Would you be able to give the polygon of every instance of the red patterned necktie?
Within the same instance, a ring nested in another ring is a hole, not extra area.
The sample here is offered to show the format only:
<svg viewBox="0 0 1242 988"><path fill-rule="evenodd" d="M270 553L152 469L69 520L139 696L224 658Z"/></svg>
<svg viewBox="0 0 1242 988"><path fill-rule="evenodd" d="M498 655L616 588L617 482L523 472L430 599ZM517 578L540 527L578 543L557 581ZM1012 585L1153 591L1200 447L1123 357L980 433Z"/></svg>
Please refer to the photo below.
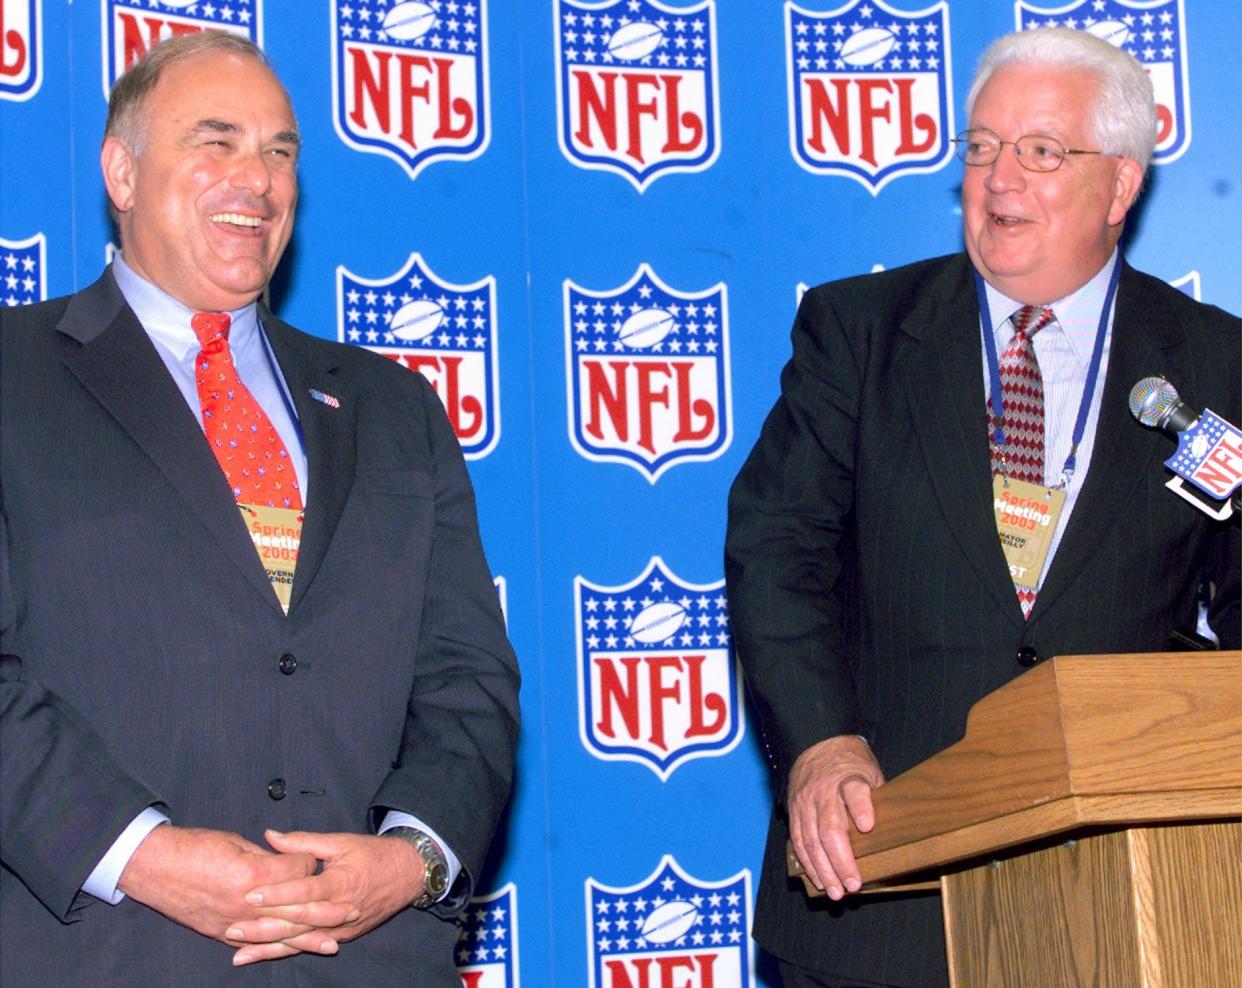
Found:
<svg viewBox="0 0 1242 988"><path fill-rule="evenodd" d="M285 446L271 421L236 373L228 343L231 315L221 312L200 312L193 315L191 325L202 347L195 365L195 378L203 416L204 433L238 502L300 510L303 506L295 469Z"/></svg>
<svg viewBox="0 0 1242 988"><path fill-rule="evenodd" d="M1042 376L1034 350L1032 337L1055 319L1052 309L1027 305L1012 315L1015 331L1009 345L1001 355L999 371L1001 384L1002 420L1005 441L1004 458L1002 463L1001 450L994 441L995 420L990 407L989 422L993 473L1004 473L1009 477L1037 484L1044 484L1044 405Z"/></svg>
<svg viewBox="0 0 1242 988"><path fill-rule="evenodd" d="M994 439L995 417L989 414L993 474L1005 473L1008 477L1042 485L1044 481L1044 405L1042 376L1033 347L1032 337L1055 319L1052 309L1025 305L1011 316L1015 331L1010 343L1000 358L1000 373L1005 454L1002 462L1001 451ZM1037 595L1035 588L1016 587L1016 591L1024 617L1029 617Z"/></svg>

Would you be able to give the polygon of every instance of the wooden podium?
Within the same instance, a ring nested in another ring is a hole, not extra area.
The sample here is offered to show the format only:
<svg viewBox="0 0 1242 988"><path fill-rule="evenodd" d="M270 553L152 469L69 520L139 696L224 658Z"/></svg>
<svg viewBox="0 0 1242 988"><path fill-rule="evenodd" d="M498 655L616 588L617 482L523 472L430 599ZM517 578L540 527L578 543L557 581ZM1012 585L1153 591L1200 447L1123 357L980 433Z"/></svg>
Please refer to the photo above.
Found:
<svg viewBox="0 0 1242 988"><path fill-rule="evenodd" d="M1242 981L1242 651L1061 657L1041 664L973 706L963 740L874 790L877 828L852 837L866 891L939 887L943 901L950 979L955 988L1238 988ZM792 875L801 871L790 853Z"/></svg>

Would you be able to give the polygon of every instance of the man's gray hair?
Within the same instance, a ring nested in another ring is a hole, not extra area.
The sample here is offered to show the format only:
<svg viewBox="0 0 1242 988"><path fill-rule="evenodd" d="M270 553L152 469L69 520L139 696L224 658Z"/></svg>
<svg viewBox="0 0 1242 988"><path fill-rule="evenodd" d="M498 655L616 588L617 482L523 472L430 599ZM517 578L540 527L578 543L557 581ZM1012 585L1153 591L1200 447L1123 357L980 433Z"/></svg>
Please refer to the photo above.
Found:
<svg viewBox="0 0 1242 988"><path fill-rule="evenodd" d="M156 86L164 70L171 65L210 52L230 52L254 58L270 70L270 63L261 49L246 37L230 33L211 30L169 38L154 47L121 76L111 91L104 137L117 137L135 153L143 152L147 136L141 111L143 102Z"/></svg>
<svg viewBox="0 0 1242 988"><path fill-rule="evenodd" d="M1062 28L1041 28L1007 35L993 42L983 54L966 101L967 118L971 115L977 96L994 71L1009 65L1028 65L1083 72L1095 78L1100 83L1094 99L1089 125L1090 137L1098 143L1098 150L1135 159L1146 172L1156 142L1157 122L1152 84L1146 72L1135 58L1107 41L1085 31Z"/></svg>

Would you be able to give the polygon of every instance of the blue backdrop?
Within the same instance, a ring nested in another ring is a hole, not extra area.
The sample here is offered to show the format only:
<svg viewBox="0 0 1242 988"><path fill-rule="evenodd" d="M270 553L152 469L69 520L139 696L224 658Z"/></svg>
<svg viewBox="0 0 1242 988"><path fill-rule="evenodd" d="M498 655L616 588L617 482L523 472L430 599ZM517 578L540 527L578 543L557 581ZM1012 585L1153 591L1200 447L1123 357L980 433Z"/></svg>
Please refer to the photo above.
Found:
<svg viewBox="0 0 1242 988"><path fill-rule="evenodd" d="M1162 110L1158 160L1127 240L1132 263L1234 312L1242 309L1238 42L1242 12L1236 0L1093 0L1046 8L1004 3L827 2L488 0L0 0L0 304L23 304L83 288L105 264L111 237L97 161L109 85L156 37L211 25L250 33L270 55L292 95L305 141L298 226L270 299L283 317L314 334L374 348L434 381L470 459L485 541L525 676L517 786L476 905L464 922L459 957L465 985L672 988L767 984L747 937L770 795L730 647L721 563L726 491L776 394L797 296L806 285L960 249L959 168L947 140L964 125L962 102L978 55L992 38L1023 25L1055 23L1092 31L1135 53L1151 71Z"/></svg>

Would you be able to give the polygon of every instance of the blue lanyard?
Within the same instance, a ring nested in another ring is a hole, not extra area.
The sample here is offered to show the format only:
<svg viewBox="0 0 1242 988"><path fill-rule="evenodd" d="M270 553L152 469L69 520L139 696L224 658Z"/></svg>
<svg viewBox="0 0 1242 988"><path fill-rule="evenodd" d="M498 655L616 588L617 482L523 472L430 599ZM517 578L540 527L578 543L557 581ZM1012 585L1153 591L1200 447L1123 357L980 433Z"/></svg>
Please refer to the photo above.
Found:
<svg viewBox="0 0 1242 988"><path fill-rule="evenodd" d="M1069 453L1062 469L1058 487L1066 487L1076 468L1076 453L1085 432L1086 423L1099 373L1107 327L1120 276L1122 260L1118 255L1115 262L1102 308L1084 389L1074 429ZM1003 427L1002 391L993 325L990 313L984 279L975 270L974 275L983 332L985 355L990 384L990 402L993 414L995 442L1003 449L1006 445Z"/></svg>

